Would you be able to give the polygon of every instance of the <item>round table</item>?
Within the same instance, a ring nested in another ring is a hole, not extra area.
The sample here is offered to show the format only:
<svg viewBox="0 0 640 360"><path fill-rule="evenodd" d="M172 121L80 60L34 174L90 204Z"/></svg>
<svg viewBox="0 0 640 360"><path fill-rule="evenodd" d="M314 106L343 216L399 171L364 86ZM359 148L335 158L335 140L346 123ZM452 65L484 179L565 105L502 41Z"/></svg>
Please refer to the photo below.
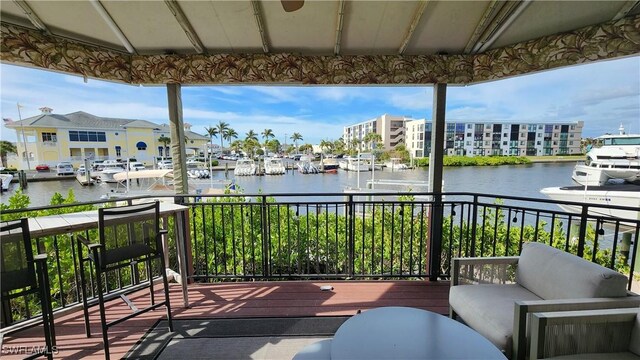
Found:
<svg viewBox="0 0 640 360"><path fill-rule="evenodd" d="M439 314L419 309L403 307L383 307L362 312L352 317L340 326L331 343L331 360L347 359L351 360L358 359L506 359L502 352L489 341L476 332L466 326Z"/></svg>

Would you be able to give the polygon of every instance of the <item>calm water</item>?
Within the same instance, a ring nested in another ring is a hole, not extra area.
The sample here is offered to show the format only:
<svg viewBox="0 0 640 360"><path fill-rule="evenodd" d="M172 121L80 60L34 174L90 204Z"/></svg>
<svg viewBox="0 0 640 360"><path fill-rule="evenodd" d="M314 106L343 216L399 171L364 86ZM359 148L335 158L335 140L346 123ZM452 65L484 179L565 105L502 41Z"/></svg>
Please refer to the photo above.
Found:
<svg viewBox="0 0 640 360"><path fill-rule="evenodd" d="M537 198L546 198L538 192L543 187L571 185L571 173L575 163L541 164L488 167L450 167L444 169L444 190L450 192L474 192L488 194L507 195ZM347 187L357 187L357 173L339 170L337 174L327 174L305 175L295 172L280 176L240 177L236 178L236 183L247 193L306 193L310 192L331 193L340 193ZM78 201L97 201L101 195L115 188L115 184L101 184L91 187L82 187L75 179L55 181L30 183L25 193L31 197L31 207L47 205L55 192L60 192L64 197L71 188ZM394 179L428 181L428 169L411 170L392 172L387 170L375 172L375 179ZM17 185L12 183L12 189L0 196L1 201L5 204ZM365 187L365 181L371 177L370 173L360 173L360 187ZM214 179L224 179L224 171L214 172ZM414 191L427 191L415 187ZM232 171L228 176L233 177Z"/></svg>

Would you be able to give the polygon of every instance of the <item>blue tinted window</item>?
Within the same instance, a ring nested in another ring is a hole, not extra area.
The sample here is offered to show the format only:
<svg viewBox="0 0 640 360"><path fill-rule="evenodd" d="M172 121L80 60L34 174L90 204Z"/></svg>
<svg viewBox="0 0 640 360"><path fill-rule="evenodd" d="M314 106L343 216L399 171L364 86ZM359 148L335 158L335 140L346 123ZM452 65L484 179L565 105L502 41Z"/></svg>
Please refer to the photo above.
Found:
<svg viewBox="0 0 640 360"><path fill-rule="evenodd" d="M98 140L96 141L105 142L106 142L106 137L104 132L98 132L97 134L97 138Z"/></svg>
<svg viewBox="0 0 640 360"><path fill-rule="evenodd" d="M79 141L78 135L78 131L69 131L69 140L72 141Z"/></svg>

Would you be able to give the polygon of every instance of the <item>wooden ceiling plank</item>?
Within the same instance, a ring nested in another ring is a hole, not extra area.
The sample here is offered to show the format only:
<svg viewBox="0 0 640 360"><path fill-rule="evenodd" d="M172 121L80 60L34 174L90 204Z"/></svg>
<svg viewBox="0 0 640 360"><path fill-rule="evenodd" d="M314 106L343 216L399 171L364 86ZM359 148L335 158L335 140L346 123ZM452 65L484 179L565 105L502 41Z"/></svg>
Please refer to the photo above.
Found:
<svg viewBox="0 0 640 360"><path fill-rule="evenodd" d="M32 9L27 3L26 1L20 0L14 0L14 3L21 8L31 23L38 29L42 31L47 35L51 35L51 33L47 27L44 23Z"/></svg>
<svg viewBox="0 0 640 360"><path fill-rule="evenodd" d="M269 50L269 45L267 37L266 30L264 26L264 22L260 5L258 0L250 0L253 8L254 20L255 18L262 42L263 52L268 54Z"/></svg>
<svg viewBox="0 0 640 360"><path fill-rule="evenodd" d="M504 5L506 1L502 0L492 0L483 14L481 20L477 25L463 52L463 53L468 54L476 47L480 38L487 28L491 23Z"/></svg>
<svg viewBox="0 0 640 360"><path fill-rule="evenodd" d="M405 36L398 51L398 54L403 55L406 50L409 44L419 22L422 17L429 2L429 0L421 0L417 6L414 16L412 20Z"/></svg>
<svg viewBox="0 0 640 360"><path fill-rule="evenodd" d="M334 50L334 55L339 55L340 53L341 42L344 17L345 0L340 0L338 7L337 19L336 34Z"/></svg>
<svg viewBox="0 0 640 360"><path fill-rule="evenodd" d="M640 6L640 1L636 0L632 0L634 1L626 1L619 11L614 17L612 20L618 20L628 15L635 7Z"/></svg>
<svg viewBox="0 0 640 360"><path fill-rule="evenodd" d="M205 52L205 48L195 30L182 10L176 0L165 0L166 5L176 19L178 23L182 28L186 35L189 40L198 54L202 54Z"/></svg>
<svg viewBox="0 0 640 360"><path fill-rule="evenodd" d="M98 13L127 50L129 53L133 54L137 53L135 49L123 32L107 11L99 0L90 0L90 2Z"/></svg>

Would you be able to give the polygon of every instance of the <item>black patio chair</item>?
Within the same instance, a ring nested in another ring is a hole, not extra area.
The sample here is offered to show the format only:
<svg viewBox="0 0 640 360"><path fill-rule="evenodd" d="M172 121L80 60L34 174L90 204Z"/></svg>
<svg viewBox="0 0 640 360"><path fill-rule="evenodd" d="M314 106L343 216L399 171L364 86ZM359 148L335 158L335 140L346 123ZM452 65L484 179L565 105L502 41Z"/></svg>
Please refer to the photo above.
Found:
<svg viewBox="0 0 640 360"><path fill-rule="evenodd" d="M20 321L14 323L14 309L12 309L12 299L23 298L25 302L23 309L29 314L29 294L36 294L39 299L46 347L40 349L24 359L31 359L44 356L52 360L56 345L49 282L46 262L47 254L39 254L34 257L29 228L28 219L24 219L0 223L0 309L0 329L0 347L4 335L19 331L29 326L39 324L28 323Z"/></svg>
<svg viewBox="0 0 640 360"><path fill-rule="evenodd" d="M165 261L160 237L168 231L160 229L159 220L159 202L152 203L99 209L99 243L90 243L84 236L78 236L78 247L80 263L81 288L84 307L85 329L87 337L91 336L89 325L88 308L92 306L99 305L102 330L105 353L105 358L109 360L108 328L141 314L162 306L166 306L169 329L173 333L173 328ZM151 305L139 310L123 292L109 292L109 286L108 273L121 270L130 267L132 285L131 290L136 290L148 287L150 292ZM105 302L120 297L131 309L133 313L107 323L105 313ZM95 272L96 286L98 297L88 302L84 266L85 261L92 261ZM155 302L152 262L157 259L160 263L160 270L164 286L165 299L161 302ZM146 263L147 278L143 283L138 283L138 263ZM88 256L84 258L82 249L83 245L88 248ZM103 273L105 281L103 285ZM103 291L107 292L106 296Z"/></svg>

